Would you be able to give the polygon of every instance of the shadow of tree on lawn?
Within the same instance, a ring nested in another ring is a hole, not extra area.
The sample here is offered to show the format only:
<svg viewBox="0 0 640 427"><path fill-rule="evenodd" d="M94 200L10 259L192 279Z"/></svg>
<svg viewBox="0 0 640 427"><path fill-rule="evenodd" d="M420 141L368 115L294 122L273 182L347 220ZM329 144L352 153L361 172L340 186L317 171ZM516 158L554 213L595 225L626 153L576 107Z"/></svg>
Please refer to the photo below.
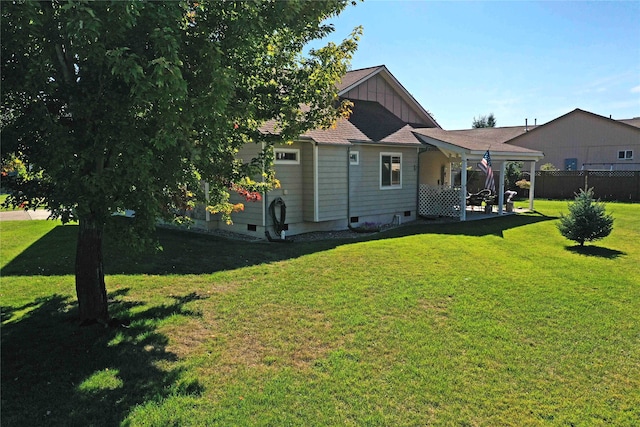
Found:
<svg viewBox="0 0 640 427"><path fill-rule="evenodd" d="M458 221L452 221L441 223L408 225L388 232L387 237L401 237L402 235L429 234L439 234L473 236L480 237L480 236L493 235L500 237L504 237L504 232L507 230L540 222L558 219L558 217L552 216L547 216L537 212L524 214L497 216L480 220L470 220L462 222Z"/></svg>
<svg viewBox="0 0 640 427"><path fill-rule="evenodd" d="M197 380L187 378L180 367L171 367L177 360L176 355L166 350L167 337L157 332L158 323L169 316L199 316L184 305L200 297L196 293L174 298L174 302L133 313L131 309L143 303L122 300L128 290L109 294L111 315L131 323L129 328L106 328L100 325L78 327L77 306L69 297L58 295L38 299L18 307L3 307L2 348L2 426L46 425L119 425L135 406L151 400L158 400L170 395L198 395L204 390ZM25 311L29 311L16 321L11 321L14 314Z"/></svg>
<svg viewBox="0 0 640 427"><path fill-rule="evenodd" d="M474 236L496 235L502 238L506 230L558 218L535 213L496 217L475 221L435 221L431 223L421 221L373 234L365 234L351 238L304 241L294 241L290 244L233 240L217 236L162 228L157 229L156 237L163 248L162 252L134 255L107 236L104 252L105 270L107 274L206 274L296 258L308 254L329 250L339 246L356 242L387 239L422 234L440 234ZM4 276L73 275L74 270L76 226L65 225L56 227L40 238L1 269L0 274Z"/></svg>
<svg viewBox="0 0 640 427"><path fill-rule="evenodd" d="M620 257L626 255L626 253L622 251L616 250L594 245L587 245L583 246L577 245L572 246L564 248L569 251L580 255L596 257L611 259L615 259Z"/></svg>

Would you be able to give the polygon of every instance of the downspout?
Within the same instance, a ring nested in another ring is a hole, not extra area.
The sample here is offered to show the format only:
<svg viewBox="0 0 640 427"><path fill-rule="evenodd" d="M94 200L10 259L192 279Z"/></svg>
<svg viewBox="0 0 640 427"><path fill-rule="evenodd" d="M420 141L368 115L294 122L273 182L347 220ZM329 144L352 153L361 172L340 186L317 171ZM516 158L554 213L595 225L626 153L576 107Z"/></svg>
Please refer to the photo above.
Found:
<svg viewBox="0 0 640 427"><path fill-rule="evenodd" d="M314 159L313 159L314 189L314 222L319 222L319 185L318 178L319 174L318 169L319 168L318 163L319 162L318 155L319 151L317 142L315 142L313 148L313 155Z"/></svg>
<svg viewBox="0 0 640 427"><path fill-rule="evenodd" d="M207 207L209 205L210 195L210 187L208 182L204 182L204 194ZM211 220L211 214L209 210L205 209L205 220L207 223L206 227L209 228L208 224Z"/></svg>
<svg viewBox="0 0 640 427"><path fill-rule="evenodd" d="M347 226L350 227L351 225L350 218L351 220L350 205L351 207L350 198L350 190L351 184L350 179L351 175L350 170L351 163L350 158L351 150L351 146L350 144L347 148Z"/></svg>
<svg viewBox="0 0 640 427"><path fill-rule="evenodd" d="M264 227L265 232L267 231L268 217L267 218L268 212L268 208L267 210L268 202L268 192L269 191L265 190L263 196L263 201L262 205L263 213L263 222L262 226ZM264 152L265 147L265 143L263 142L262 141L261 146L261 147ZM263 163L262 169L263 175L265 171L264 161ZM262 178L263 182L264 180L264 175ZM275 164L274 167L275 169Z"/></svg>

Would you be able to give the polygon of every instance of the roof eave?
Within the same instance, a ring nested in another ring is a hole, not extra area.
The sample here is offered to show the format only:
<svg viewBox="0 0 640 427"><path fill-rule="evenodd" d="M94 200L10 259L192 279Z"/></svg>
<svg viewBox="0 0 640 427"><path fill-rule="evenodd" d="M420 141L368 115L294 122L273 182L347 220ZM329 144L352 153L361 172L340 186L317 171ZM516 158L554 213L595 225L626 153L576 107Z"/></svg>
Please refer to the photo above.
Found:
<svg viewBox="0 0 640 427"><path fill-rule="evenodd" d="M486 150L471 149L459 146L455 144L444 141L414 132L414 134L423 144L435 146L444 152L447 152L459 155L461 158L463 154L470 159L481 159L484 155ZM527 152L519 151L505 151L503 150L497 151L495 149L491 151L491 156L493 160L502 161L538 161L545 157L542 152L531 150Z"/></svg>

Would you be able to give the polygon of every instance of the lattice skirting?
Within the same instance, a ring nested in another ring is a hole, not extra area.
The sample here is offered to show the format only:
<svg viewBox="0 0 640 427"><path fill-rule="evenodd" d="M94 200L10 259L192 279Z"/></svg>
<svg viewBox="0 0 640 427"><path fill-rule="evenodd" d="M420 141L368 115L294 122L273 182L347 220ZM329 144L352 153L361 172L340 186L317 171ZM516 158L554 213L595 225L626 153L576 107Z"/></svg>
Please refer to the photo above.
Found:
<svg viewBox="0 0 640 427"><path fill-rule="evenodd" d="M419 190L419 205L418 214L424 216L435 216L460 217L460 204L461 196L460 189L449 186L436 186L421 184Z"/></svg>

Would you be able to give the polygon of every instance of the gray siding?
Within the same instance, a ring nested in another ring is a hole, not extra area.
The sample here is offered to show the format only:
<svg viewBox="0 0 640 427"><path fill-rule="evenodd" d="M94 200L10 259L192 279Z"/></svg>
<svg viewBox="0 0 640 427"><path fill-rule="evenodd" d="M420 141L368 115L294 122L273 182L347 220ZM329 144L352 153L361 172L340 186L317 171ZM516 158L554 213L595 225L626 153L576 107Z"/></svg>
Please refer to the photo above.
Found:
<svg viewBox="0 0 640 427"><path fill-rule="evenodd" d="M302 222L304 218L304 198L305 188L303 184L303 163L302 156L304 143L294 143L294 144L281 147L283 148L300 149L300 164L275 164L274 166L277 179L280 181L281 187L270 192L269 191L267 203L270 204L275 198L280 197L284 200L286 207L286 224ZM271 218L268 216L268 225L272 224Z"/></svg>
<svg viewBox="0 0 640 427"><path fill-rule="evenodd" d="M311 143L302 144L301 151L302 158L301 159L303 186L303 221L313 222L314 220L315 197L314 196L315 192L314 181L314 145Z"/></svg>
<svg viewBox="0 0 640 427"><path fill-rule="evenodd" d="M318 147L318 221L324 221L347 218L347 207L348 203L347 196L347 174L348 160L347 147L343 146L333 146L323 145Z"/></svg>
<svg viewBox="0 0 640 427"><path fill-rule="evenodd" d="M410 211L415 215L417 195L417 168L418 156L416 148L404 148L359 146L351 149L360 152L360 165L350 165L350 211L349 216L363 216L392 214ZM402 153L402 188L386 189L380 189L380 156L382 152Z"/></svg>

